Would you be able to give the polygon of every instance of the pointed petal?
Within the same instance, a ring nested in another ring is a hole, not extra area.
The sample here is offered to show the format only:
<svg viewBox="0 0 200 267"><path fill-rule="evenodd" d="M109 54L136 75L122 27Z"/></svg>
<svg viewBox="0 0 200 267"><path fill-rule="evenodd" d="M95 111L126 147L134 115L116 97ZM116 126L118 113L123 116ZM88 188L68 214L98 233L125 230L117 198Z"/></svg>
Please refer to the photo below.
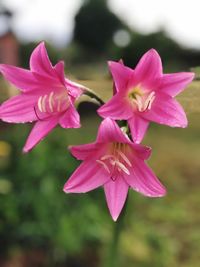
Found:
<svg viewBox="0 0 200 267"><path fill-rule="evenodd" d="M55 72L49 59L44 42L41 42L34 50L31 55L30 60L30 67L31 71L38 73L42 75L55 75Z"/></svg>
<svg viewBox="0 0 200 267"><path fill-rule="evenodd" d="M68 108L66 112L62 115L59 121L60 126L63 128L79 128L80 126L80 118L79 114L75 108L74 105L71 104Z"/></svg>
<svg viewBox="0 0 200 267"><path fill-rule="evenodd" d="M174 97L184 90L187 85L194 79L194 76L195 74L191 72L182 72L182 73L164 74L162 78L161 79L161 85L159 91Z"/></svg>
<svg viewBox="0 0 200 267"><path fill-rule="evenodd" d="M128 84L130 78L133 74L134 72L135 71L128 67L126 67L122 62L118 62L110 61L108 63L110 71L112 75L115 87L117 92L121 90L125 90Z"/></svg>
<svg viewBox="0 0 200 267"><path fill-rule="evenodd" d="M91 144L86 144L75 146L71 146L69 147L70 151L74 157L78 159L79 160L84 160L94 152L97 152L97 149L99 149L99 145L95 143L89 143Z"/></svg>
<svg viewBox="0 0 200 267"><path fill-rule="evenodd" d="M130 145L135 152L136 152L138 157L141 159L145 160L149 159L149 158L151 155L151 147L145 146L138 144L133 143L131 144Z"/></svg>
<svg viewBox="0 0 200 267"><path fill-rule="evenodd" d="M115 181L110 180L104 185L104 189L106 197L107 204L111 215L114 221L116 221L125 203L127 197L129 185L124 181L125 180L121 177L119 175Z"/></svg>
<svg viewBox="0 0 200 267"><path fill-rule="evenodd" d="M28 138L25 145L23 149L23 152L28 152L36 145L47 136L48 133L56 126L58 122L58 118L56 117L54 117L48 120L38 121L37 121L28 137Z"/></svg>
<svg viewBox="0 0 200 267"><path fill-rule="evenodd" d="M146 132L150 122L145 119L136 114L135 114L128 120L128 124L130 128L133 141L136 143L140 143L142 140Z"/></svg>
<svg viewBox="0 0 200 267"><path fill-rule="evenodd" d="M160 124L164 124L173 127L180 127L185 128L187 125L187 120L186 115L183 109L179 103L176 100L169 96L165 94L161 93L157 93L154 102L153 102L151 110L141 113L141 114L146 120L153 121Z"/></svg>
<svg viewBox="0 0 200 267"><path fill-rule="evenodd" d="M128 137L124 134L115 121L114 121L109 118L105 118L101 123L98 131L97 140L98 143L105 143L114 142L129 143L130 141Z"/></svg>
<svg viewBox="0 0 200 267"><path fill-rule="evenodd" d="M0 64L0 72L2 73L6 80L7 80L12 84L22 91L25 92L32 89L35 89L37 81L36 79L30 71L17 67L9 65L4 64Z"/></svg>
<svg viewBox="0 0 200 267"><path fill-rule="evenodd" d="M109 101L98 109L98 114L104 118L110 117L111 119L118 120L126 120L133 116L133 110L131 105L129 101L125 96L120 94L121 93L118 93L112 97Z"/></svg>
<svg viewBox="0 0 200 267"><path fill-rule="evenodd" d="M65 81L64 66L64 61L59 61L54 67L55 70L60 81L63 85L65 85Z"/></svg>
<svg viewBox="0 0 200 267"><path fill-rule="evenodd" d="M36 102L36 101L35 97L31 96L23 95L24 94L16 96L15 96L8 100L3 103L0 107L0 119L7 122L16 123L20 123L31 122L37 120L37 118L34 110L34 106Z"/></svg>
<svg viewBox="0 0 200 267"><path fill-rule="evenodd" d="M83 162L75 171L65 184L64 187L64 192L69 193L84 193L92 190L103 185L105 183L110 179L107 172L99 166L99 165L96 161L92 159L88 159Z"/></svg>
<svg viewBox="0 0 200 267"><path fill-rule="evenodd" d="M147 82L151 82L161 77L162 73L162 64L161 59L158 53L154 49L150 49L149 51L144 54L137 65L135 69L135 77L138 82L142 82L146 83Z"/></svg>
<svg viewBox="0 0 200 267"><path fill-rule="evenodd" d="M136 191L139 192L144 195L150 197L161 197L165 195L166 191L164 187L157 178L150 168L141 160L137 158L132 155L132 162L133 166L130 170L129 168L130 174L131 175L124 175L124 178L129 185Z"/></svg>

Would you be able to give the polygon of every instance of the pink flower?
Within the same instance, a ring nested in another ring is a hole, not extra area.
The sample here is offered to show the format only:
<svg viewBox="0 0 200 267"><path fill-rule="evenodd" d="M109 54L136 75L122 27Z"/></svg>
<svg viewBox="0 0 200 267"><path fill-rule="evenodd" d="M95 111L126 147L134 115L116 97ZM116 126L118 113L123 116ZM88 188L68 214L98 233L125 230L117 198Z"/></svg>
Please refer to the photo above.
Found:
<svg viewBox="0 0 200 267"><path fill-rule="evenodd" d="M160 57L154 49L151 49L142 57L134 70L125 66L122 62L109 62L109 67L114 80L116 94L106 104L99 108L98 113L104 118L109 117L115 120L127 120L131 131L134 142L140 143L144 136L150 121L174 127L187 127L187 119L184 110L174 98L178 94L191 82L194 77L194 73L185 72L169 74L163 74L162 69L162 65Z"/></svg>
<svg viewBox="0 0 200 267"><path fill-rule="evenodd" d="M48 57L44 42L42 42L34 50L30 58L30 70L23 69L13 66L2 64L0 66L0 71L9 82L21 90L21 94L6 101L0 106L0 119L7 122L14 123L36 122L28 138L23 151L27 152L35 146L39 142L58 124L64 128L76 128L80 127L79 115L74 106L75 99L82 94L83 86L75 83L65 78L64 73L64 64L61 60L53 67Z"/></svg>
<svg viewBox="0 0 200 267"><path fill-rule="evenodd" d="M103 186L105 192L107 204L114 222L116 221L124 205L128 192L129 186L133 189L148 197L160 197L166 195L166 190L156 177L150 168L145 164L144 160L148 159L151 153L151 149L138 144L134 144L121 130L113 120L107 118L100 125L96 142L89 144L74 146L70 148L72 154L78 159L83 161L64 186L64 191L67 193L85 193L98 187Z"/></svg>

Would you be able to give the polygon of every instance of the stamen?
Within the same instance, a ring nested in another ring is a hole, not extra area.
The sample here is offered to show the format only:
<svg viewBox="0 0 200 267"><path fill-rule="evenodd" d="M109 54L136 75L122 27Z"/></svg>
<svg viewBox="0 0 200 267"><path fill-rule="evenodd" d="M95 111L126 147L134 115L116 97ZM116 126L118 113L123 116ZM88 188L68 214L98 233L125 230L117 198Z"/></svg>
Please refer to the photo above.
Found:
<svg viewBox="0 0 200 267"><path fill-rule="evenodd" d="M53 96L54 92L51 92L49 96L49 107L51 111L52 112L53 112L53 108L54 102Z"/></svg>
<svg viewBox="0 0 200 267"><path fill-rule="evenodd" d="M44 95L42 98L41 103L42 108L42 112L46 112L46 105L45 104L47 103L45 103L47 96L48 95Z"/></svg>
<svg viewBox="0 0 200 267"><path fill-rule="evenodd" d="M150 110L153 102L155 98L155 92L153 91L148 95L144 93L143 94L136 92L132 95L131 99L132 103L136 104L137 107L139 112L143 112L147 110Z"/></svg>
<svg viewBox="0 0 200 267"><path fill-rule="evenodd" d="M155 98L155 92L151 92L148 96L144 103L144 110L149 109L147 110L151 109L151 106Z"/></svg>
<svg viewBox="0 0 200 267"><path fill-rule="evenodd" d="M107 159L114 158L115 160L115 156L108 154L106 156L105 154L102 158L101 156L101 160L106 160Z"/></svg>
<svg viewBox="0 0 200 267"><path fill-rule="evenodd" d="M139 95L134 96L136 97L136 101L137 103L138 109L140 112L143 111L142 97Z"/></svg>
<svg viewBox="0 0 200 267"><path fill-rule="evenodd" d="M40 96L38 100L38 107L40 112L42 112L42 96Z"/></svg>
<svg viewBox="0 0 200 267"><path fill-rule="evenodd" d="M132 167L132 165L130 161L127 157L125 153L126 148L126 144L125 144L114 142L112 145L111 152L112 150L112 154L108 154L104 155L98 160L96 160L98 163L102 165L109 174L111 174L111 178L114 182L115 179L116 181L117 173L121 173L123 171L125 174L130 175L130 171L129 171L128 167Z"/></svg>
<svg viewBox="0 0 200 267"><path fill-rule="evenodd" d="M131 167L132 167L132 165L128 158L126 156L122 151L118 150L117 151L117 152L126 163Z"/></svg>
<svg viewBox="0 0 200 267"><path fill-rule="evenodd" d="M126 168L124 164L118 161L116 161L115 164L122 170L127 174L130 175L130 173L128 169Z"/></svg>
<svg viewBox="0 0 200 267"><path fill-rule="evenodd" d="M96 160L96 162L97 162L103 166L108 173L110 173L110 171L107 165L106 166L106 162L105 164L104 162L100 160Z"/></svg>
<svg viewBox="0 0 200 267"><path fill-rule="evenodd" d="M58 94L52 91L51 93L47 95L47 94L44 95L39 97L37 103L38 110L41 112L48 113L60 112L65 110L69 107L70 103L70 101L68 93L66 92Z"/></svg>

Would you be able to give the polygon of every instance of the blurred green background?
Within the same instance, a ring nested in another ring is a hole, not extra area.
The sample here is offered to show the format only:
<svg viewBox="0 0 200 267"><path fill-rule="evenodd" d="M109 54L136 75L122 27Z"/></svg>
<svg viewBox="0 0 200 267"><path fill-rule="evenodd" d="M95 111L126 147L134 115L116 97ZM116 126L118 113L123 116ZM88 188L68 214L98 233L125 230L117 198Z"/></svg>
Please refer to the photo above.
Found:
<svg viewBox="0 0 200 267"><path fill-rule="evenodd" d="M96 112L97 107L90 103L81 103L79 109L81 118L82 128L65 130L58 127L29 154L22 154L22 149L32 125L14 125L1 122L0 127L0 267L104 267L109 256L115 223L111 219L105 201L103 190L99 189L86 194L66 194L62 191L64 183L79 164L68 152L67 146L94 141L100 120ZM131 190L129 196L122 232L120 236L118 254L118 267L124 266L151 267L199 267L200 257L200 145L199 138L200 134L199 111L200 113L199 72L197 67L197 78L178 99L184 107L188 115L189 127L185 129L174 129L159 125L151 124L143 143L152 147L153 151L149 164L168 190L167 196L160 199L154 199L146 198ZM131 29L107 8L106 1L95 0L85 2L76 15L75 20L74 38L68 46L61 49L55 48L49 42L47 46L49 55L54 64L59 59L65 58L67 76L84 84L94 90L106 101L112 95L112 82L106 66L106 60L111 59L116 60L123 58L124 62L130 66L134 67L141 55L152 47L156 48L162 57L165 72L182 71L187 71L192 67L200 65L200 51L183 47L173 40L163 31L145 35ZM17 40L11 27L8 32L17 42L17 60L21 66L28 67L29 56L37 43L23 43ZM0 84L2 102L15 92L1 77ZM111 38L118 31L118 44ZM120 44L129 35L129 41L125 46Z"/></svg>

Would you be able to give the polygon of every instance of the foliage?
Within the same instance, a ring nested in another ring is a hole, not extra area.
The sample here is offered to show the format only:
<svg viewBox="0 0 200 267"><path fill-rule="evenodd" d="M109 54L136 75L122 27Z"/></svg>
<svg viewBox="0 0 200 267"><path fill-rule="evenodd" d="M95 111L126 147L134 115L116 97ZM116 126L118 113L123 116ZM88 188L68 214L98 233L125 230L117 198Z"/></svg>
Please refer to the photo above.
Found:
<svg viewBox="0 0 200 267"><path fill-rule="evenodd" d="M91 52L91 51L99 53L105 53L106 49L107 49L109 44L112 40L113 35L115 31L123 27L123 23L107 8L106 1L98 0L99 1L93 0L89 0L83 5L78 13L75 18L74 42L76 42Z"/></svg>
<svg viewBox="0 0 200 267"><path fill-rule="evenodd" d="M67 260L68 266L102 266L112 234L113 223L106 206L102 190L97 190L83 195L63 194L62 189L66 180L79 163L70 156L65 148L69 143L74 144L91 142L95 135L99 121L94 114L86 122L85 109L84 105L80 110L83 127L79 130L69 130L57 129L52 133L28 155L22 155L21 150L30 129L25 125L16 126L1 124L0 161L0 237L1 257L13 257L13 251L24 251L38 249L42 250L46 258L46 264L41 265L37 264L33 265L29 262L27 266L59 266ZM124 229L120 241L120 266L161 267L195 267L199 266L200 236L199 226L200 220L198 209L200 204L199 189L199 174L200 170L199 159L200 154L199 131L199 113L189 115L190 126L186 129L173 129L163 126L152 125L144 142L153 148L153 154L149 164L168 189L168 195L162 199L153 199L145 198L130 189L127 211L124 222ZM196 81L179 100L184 100L189 91L194 92L200 85ZM104 98L108 97L108 88L111 88L111 84L104 81L103 86ZM101 84L94 82L94 88L98 88L102 92ZM195 92L195 97L199 99L199 94ZM159 139L154 137L159 135Z"/></svg>

